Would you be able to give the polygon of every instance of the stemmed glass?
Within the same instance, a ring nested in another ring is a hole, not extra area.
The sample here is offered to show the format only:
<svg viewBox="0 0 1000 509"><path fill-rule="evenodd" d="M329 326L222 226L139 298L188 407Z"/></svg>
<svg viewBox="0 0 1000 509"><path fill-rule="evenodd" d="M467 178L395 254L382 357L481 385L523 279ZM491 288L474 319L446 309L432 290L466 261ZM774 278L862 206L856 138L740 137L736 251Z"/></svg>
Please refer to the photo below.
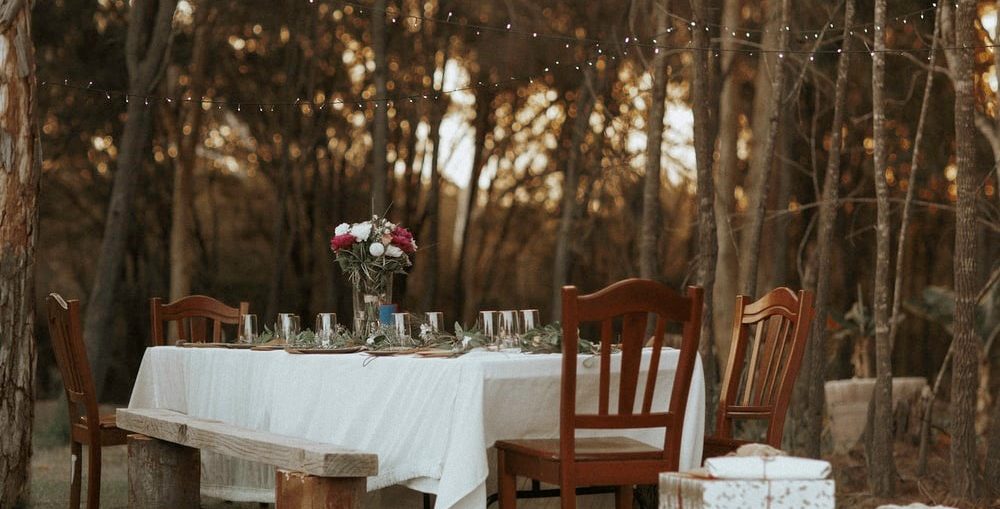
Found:
<svg viewBox="0 0 1000 509"><path fill-rule="evenodd" d="M397 336L401 344L413 344L412 333L412 323L410 314L405 312L400 313L393 313L393 326Z"/></svg>
<svg viewBox="0 0 1000 509"><path fill-rule="evenodd" d="M533 329L541 325L540 320L540 315L538 309L526 309L520 311L521 317L521 321L522 333Z"/></svg>
<svg viewBox="0 0 1000 509"><path fill-rule="evenodd" d="M520 351L519 337L522 331L522 327L520 326L521 320L518 312L514 310L499 311L499 322L498 327L499 345L501 351L515 352Z"/></svg>
<svg viewBox="0 0 1000 509"><path fill-rule="evenodd" d="M256 314L241 314L239 318L237 340L238 343L247 344L251 344L257 341L258 335L258 327Z"/></svg>
<svg viewBox="0 0 1000 509"><path fill-rule="evenodd" d="M335 313L319 313L316 318L315 333L316 340L320 347L329 349L336 334L337 324L337 318Z"/></svg>
<svg viewBox="0 0 1000 509"><path fill-rule="evenodd" d="M426 312L427 324L432 332L440 332L443 324L443 312Z"/></svg>
<svg viewBox="0 0 1000 509"><path fill-rule="evenodd" d="M278 322L276 328L276 334L279 340L284 340L285 344L291 346L297 342L298 335L300 331L300 321L297 315L290 313L280 313L278 316Z"/></svg>
<svg viewBox="0 0 1000 509"><path fill-rule="evenodd" d="M496 342L498 338L497 315L497 311L481 311L477 325L481 333L486 336L491 344Z"/></svg>

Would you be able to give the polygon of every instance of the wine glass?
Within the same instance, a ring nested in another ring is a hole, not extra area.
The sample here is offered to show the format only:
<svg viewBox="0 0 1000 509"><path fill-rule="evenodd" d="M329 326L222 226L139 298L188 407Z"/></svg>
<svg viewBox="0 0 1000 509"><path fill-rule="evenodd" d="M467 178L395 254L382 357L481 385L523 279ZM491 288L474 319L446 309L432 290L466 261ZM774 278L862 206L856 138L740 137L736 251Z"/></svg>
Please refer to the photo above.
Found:
<svg viewBox="0 0 1000 509"><path fill-rule="evenodd" d="M488 338L490 343L494 343L497 339L497 311L481 311L477 325L481 333Z"/></svg>
<svg viewBox="0 0 1000 509"><path fill-rule="evenodd" d="M521 332L519 325L520 321L518 312L514 310L505 310L498 313L499 320L498 327L498 333L501 351L507 351L511 352L520 351L519 336Z"/></svg>
<svg viewBox="0 0 1000 509"><path fill-rule="evenodd" d="M239 318L237 340L238 343L247 344L251 344L257 341L258 335L258 326L256 314L241 314Z"/></svg>
<svg viewBox="0 0 1000 509"><path fill-rule="evenodd" d="M524 333L537 327L541 326L539 311L536 309L526 309L521 311L521 332Z"/></svg>
<svg viewBox="0 0 1000 509"><path fill-rule="evenodd" d="M335 313L319 313L316 318L315 333L316 340L322 348L329 348L336 334L337 324L337 318Z"/></svg>
<svg viewBox="0 0 1000 509"><path fill-rule="evenodd" d="M440 332L443 324L443 312L426 312L427 324L432 332Z"/></svg>
<svg viewBox="0 0 1000 509"><path fill-rule="evenodd" d="M290 313L280 313L278 316L278 322L276 328L276 334L279 340L283 340L285 344L290 346L296 344L300 328L300 321L297 315Z"/></svg>
<svg viewBox="0 0 1000 509"><path fill-rule="evenodd" d="M393 326L400 343L407 344L412 344L412 324L410 314L406 312L400 313L392 313L393 322Z"/></svg>

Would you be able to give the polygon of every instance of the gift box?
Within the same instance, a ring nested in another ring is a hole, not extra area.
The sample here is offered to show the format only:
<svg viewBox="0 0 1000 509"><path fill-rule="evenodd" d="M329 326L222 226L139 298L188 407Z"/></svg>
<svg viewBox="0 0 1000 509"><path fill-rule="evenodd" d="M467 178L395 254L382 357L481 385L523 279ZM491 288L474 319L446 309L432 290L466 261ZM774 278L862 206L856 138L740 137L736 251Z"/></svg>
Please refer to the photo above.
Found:
<svg viewBox="0 0 1000 509"><path fill-rule="evenodd" d="M835 509L834 491L834 481L825 479L720 479L704 477L687 473L663 473L660 477L660 509L799 509L803 508L818 509Z"/></svg>

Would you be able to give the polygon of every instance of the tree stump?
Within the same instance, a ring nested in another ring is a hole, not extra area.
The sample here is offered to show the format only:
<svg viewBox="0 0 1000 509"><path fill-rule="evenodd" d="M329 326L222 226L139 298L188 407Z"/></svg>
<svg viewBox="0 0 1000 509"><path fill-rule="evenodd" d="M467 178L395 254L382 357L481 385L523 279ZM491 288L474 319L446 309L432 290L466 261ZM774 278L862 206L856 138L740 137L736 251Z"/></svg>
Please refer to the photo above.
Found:
<svg viewBox="0 0 1000 509"><path fill-rule="evenodd" d="M362 477L346 477L336 478L312 476L308 474L280 469L276 469L276 509L359 509L366 490L366 479Z"/></svg>
<svg viewBox="0 0 1000 509"><path fill-rule="evenodd" d="M200 454L198 450L136 434L128 436L129 509L169 509L198 508L200 503Z"/></svg>

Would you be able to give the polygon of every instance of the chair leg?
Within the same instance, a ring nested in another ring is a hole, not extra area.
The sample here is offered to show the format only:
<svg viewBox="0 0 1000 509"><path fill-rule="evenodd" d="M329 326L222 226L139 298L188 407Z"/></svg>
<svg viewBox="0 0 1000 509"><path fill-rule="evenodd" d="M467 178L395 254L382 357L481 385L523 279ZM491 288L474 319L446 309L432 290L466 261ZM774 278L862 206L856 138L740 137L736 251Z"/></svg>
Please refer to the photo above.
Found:
<svg viewBox="0 0 1000 509"><path fill-rule="evenodd" d="M576 487L575 485L563 482L560 486L561 509L574 509L577 507L576 498Z"/></svg>
<svg viewBox="0 0 1000 509"><path fill-rule="evenodd" d="M630 484L625 486L617 486L615 493L616 509L631 509L633 506L633 488Z"/></svg>
<svg viewBox="0 0 1000 509"><path fill-rule="evenodd" d="M499 451L498 456L498 504L500 509L512 509L516 508L516 497L517 495L516 476L508 471L506 464L505 451Z"/></svg>
<svg viewBox="0 0 1000 509"><path fill-rule="evenodd" d="M71 441L71 475L70 500L69 505L70 509L79 509L81 500L81 496L82 484L81 480L82 470L82 447L79 442Z"/></svg>
<svg viewBox="0 0 1000 509"><path fill-rule="evenodd" d="M101 446L97 443L92 443L88 445L88 486L87 509L99 509L100 505L101 462Z"/></svg>

